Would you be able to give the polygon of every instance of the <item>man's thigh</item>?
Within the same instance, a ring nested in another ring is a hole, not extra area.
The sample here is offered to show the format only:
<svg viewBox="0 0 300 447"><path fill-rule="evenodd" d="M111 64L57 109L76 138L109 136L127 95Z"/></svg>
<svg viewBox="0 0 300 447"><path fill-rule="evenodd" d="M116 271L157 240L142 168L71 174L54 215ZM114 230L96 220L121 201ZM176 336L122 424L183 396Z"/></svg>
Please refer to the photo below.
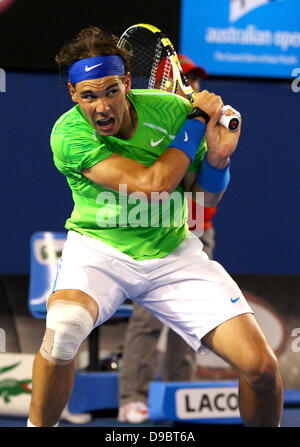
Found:
<svg viewBox="0 0 300 447"><path fill-rule="evenodd" d="M64 247L53 288L53 292L49 300L59 293L67 296L67 290L78 291L77 294L85 294L94 300L98 307L98 315L94 326L98 326L110 318L116 311L126 298L132 298L134 294L139 292L144 289L143 277L139 275L122 260L117 258L115 254L120 255L117 251L109 246L103 247L104 244L89 237L77 234L73 232L69 232L67 241Z"/></svg>
<svg viewBox="0 0 300 447"><path fill-rule="evenodd" d="M202 346L202 338L212 330L229 319L241 314L252 312L242 292L236 283L218 262L208 260L207 255L203 253L201 244L191 239L185 241L179 249L172 254L169 264L165 264L151 273L151 280L152 288L143 295L139 296L137 300L152 312L164 323L176 332L197 352Z"/></svg>
<svg viewBox="0 0 300 447"><path fill-rule="evenodd" d="M273 352L266 339L261 329L252 314L249 313L240 315L226 321L208 333L202 340L203 344L234 367L238 368L242 372L247 373L253 366L257 366L262 362L265 355L274 356Z"/></svg>

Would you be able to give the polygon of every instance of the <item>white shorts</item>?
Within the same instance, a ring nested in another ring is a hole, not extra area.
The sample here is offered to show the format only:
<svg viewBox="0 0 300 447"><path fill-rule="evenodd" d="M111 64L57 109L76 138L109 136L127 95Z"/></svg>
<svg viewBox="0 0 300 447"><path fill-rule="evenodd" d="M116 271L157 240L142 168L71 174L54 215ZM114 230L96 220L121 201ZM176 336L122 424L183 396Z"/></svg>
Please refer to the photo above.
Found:
<svg viewBox="0 0 300 447"><path fill-rule="evenodd" d="M98 303L99 312L95 327L101 324L110 318L127 298L137 302L145 307L176 332L196 351L200 351L202 337L225 321L240 314L247 313L252 311L238 286L219 263L209 260L207 255L202 251L202 244L196 236L192 235L181 243L179 247L170 254L163 258L137 261L116 249L96 239L86 235L82 235L69 230L67 240L64 246L53 291L65 289L78 289L88 294Z"/></svg>

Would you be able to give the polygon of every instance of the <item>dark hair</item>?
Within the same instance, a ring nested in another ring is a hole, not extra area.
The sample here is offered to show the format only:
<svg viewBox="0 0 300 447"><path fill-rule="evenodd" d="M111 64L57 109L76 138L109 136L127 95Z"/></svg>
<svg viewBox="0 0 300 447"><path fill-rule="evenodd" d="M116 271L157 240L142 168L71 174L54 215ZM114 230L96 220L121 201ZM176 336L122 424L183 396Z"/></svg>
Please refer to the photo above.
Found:
<svg viewBox="0 0 300 447"><path fill-rule="evenodd" d="M117 46L118 38L112 34L105 33L97 27L89 27L80 31L76 37L62 47L56 56L55 61L57 62L60 73L67 73L70 66L78 60L90 57L113 55L119 55L123 60L126 74L129 70L129 59L132 53L124 48L120 48Z"/></svg>

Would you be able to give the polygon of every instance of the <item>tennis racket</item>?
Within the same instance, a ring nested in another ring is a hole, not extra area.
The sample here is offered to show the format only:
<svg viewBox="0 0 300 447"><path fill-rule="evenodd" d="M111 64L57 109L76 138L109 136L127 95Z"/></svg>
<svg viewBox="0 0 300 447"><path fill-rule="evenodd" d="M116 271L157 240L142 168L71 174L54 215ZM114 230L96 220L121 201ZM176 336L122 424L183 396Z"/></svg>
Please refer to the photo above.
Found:
<svg viewBox="0 0 300 447"><path fill-rule="evenodd" d="M165 91L176 93L179 86L192 103L195 92L184 75L176 52L171 42L159 29L152 25L140 23L129 27L122 35L119 40L118 45L132 51L131 68L132 84L132 88L156 88ZM240 125L240 113L230 106L224 106L219 123L231 131L237 131ZM225 115L228 110L233 111L234 115Z"/></svg>

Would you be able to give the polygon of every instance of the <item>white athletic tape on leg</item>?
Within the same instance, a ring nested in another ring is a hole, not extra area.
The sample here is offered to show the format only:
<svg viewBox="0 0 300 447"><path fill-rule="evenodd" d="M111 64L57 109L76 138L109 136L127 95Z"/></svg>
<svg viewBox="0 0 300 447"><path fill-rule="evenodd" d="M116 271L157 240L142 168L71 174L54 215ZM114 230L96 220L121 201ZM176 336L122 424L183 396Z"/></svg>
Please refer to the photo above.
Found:
<svg viewBox="0 0 300 447"><path fill-rule="evenodd" d="M55 363L61 363L70 362L75 356L80 346L92 330L94 325L92 317L89 311L85 308L78 304L71 303L66 300L60 300L53 303L47 312L46 327L46 331L40 351L46 359Z"/></svg>

